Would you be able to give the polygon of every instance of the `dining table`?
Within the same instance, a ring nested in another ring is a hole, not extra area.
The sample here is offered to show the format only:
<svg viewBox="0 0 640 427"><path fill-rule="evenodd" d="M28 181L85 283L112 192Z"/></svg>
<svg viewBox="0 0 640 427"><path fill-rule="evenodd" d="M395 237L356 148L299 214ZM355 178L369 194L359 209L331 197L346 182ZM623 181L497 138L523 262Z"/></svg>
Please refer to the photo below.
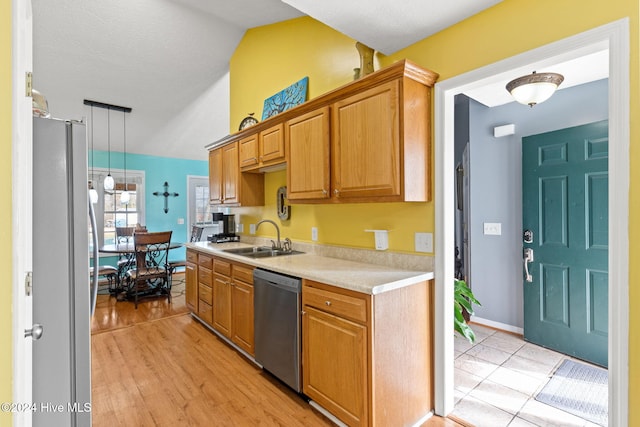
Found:
<svg viewBox="0 0 640 427"><path fill-rule="evenodd" d="M115 293L118 294L127 290L122 286L123 282L123 277L127 271L135 267L135 246L133 242L129 241L130 242L124 242L102 245L98 250L100 253L117 255L123 258L124 262L119 263L115 289ZM185 244L171 241L169 245L169 250L182 247Z"/></svg>

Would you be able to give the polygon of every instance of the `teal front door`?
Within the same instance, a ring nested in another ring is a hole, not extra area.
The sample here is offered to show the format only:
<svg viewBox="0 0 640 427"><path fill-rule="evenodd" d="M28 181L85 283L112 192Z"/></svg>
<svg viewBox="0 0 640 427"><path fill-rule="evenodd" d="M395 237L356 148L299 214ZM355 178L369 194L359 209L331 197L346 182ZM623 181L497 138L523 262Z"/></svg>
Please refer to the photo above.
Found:
<svg viewBox="0 0 640 427"><path fill-rule="evenodd" d="M608 362L608 121L603 121L523 138L522 146L524 302L524 338L528 341L606 367Z"/></svg>

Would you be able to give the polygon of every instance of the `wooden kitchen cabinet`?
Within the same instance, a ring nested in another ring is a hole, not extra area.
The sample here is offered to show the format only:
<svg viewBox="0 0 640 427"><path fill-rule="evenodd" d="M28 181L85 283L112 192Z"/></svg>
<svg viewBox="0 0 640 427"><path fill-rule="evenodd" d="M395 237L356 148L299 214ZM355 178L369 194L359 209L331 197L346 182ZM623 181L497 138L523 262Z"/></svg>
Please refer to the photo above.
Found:
<svg viewBox="0 0 640 427"><path fill-rule="evenodd" d="M198 293L197 252L188 248L186 252L185 277L185 298L186 306L193 312L197 312L198 302Z"/></svg>
<svg viewBox="0 0 640 427"><path fill-rule="evenodd" d="M422 202L431 200L430 176L431 128L431 88L437 75L427 70L416 68L407 62L402 62L327 94L327 105L291 118L285 122L285 145L287 149L287 181L288 197L291 203L354 202Z"/></svg>
<svg viewBox="0 0 640 427"><path fill-rule="evenodd" d="M424 282L375 295L368 295L304 279L302 293L303 312L302 321L303 393L349 426L414 425L433 410L432 389L432 282Z"/></svg>
<svg viewBox="0 0 640 427"><path fill-rule="evenodd" d="M260 206L264 204L264 176L260 174L241 173L239 162L239 141L234 142L212 150L209 153L209 169L210 203L221 205L229 205Z"/></svg>
<svg viewBox="0 0 640 427"><path fill-rule="evenodd" d="M402 192L401 179L402 172L400 130L399 81L392 81L338 101L332 107L332 160L331 167L333 196L346 199L361 198L400 197Z"/></svg>
<svg viewBox="0 0 640 427"><path fill-rule="evenodd" d="M232 268L231 307L232 318L231 325L231 340L240 348L249 354L254 356L254 298L253 275L253 267L234 264Z"/></svg>
<svg viewBox="0 0 640 427"><path fill-rule="evenodd" d="M213 288L214 296L213 319L213 327L219 332L229 339L231 335L231 265L228 261L218 258L214 258L214 269Z"/></svg>
<svg viewBox="0 0 640 427"><path fill-rule="evenodd" d="M213 258L203 253L198 253L198 266L197 270L198 280L198 307L197 311L198 315L202 320L211 325L213 320L213 312L212 308L213 304L212 279L213 275L212 270L212 266Z"/></svg>
<svg viewBox="0 0 640 427"><path fill-rule="evenodd" d="M293 118L285 123L285 140L287 156L287 197L290 201L313 199L328 199L330 195L330 110L327 106Z"/></svg>
<svg viewBox="0 0 640 427"><path fill-rule="evenodd" d="M308 396L348 425L353 426L368 426L368 392L369 384L367 376L368 368L368 333L369 316L370 296L341 291L310 281L305 281L302 290L303 300L302 333L303 351L303 392Z"/></svg>
<svg viewBox="0 0 640 427"><path fill-rule="evenodd" d="M215 256L213 263L214 267L213 284L213 326L216 331L228 338L241 349L251 355L254 355L253 300L253 267L241 264L233 263Z"/></svg>
<svg viewBox="0 0 640 427"><path fill-rule="evenodd" d="M240 156L239 160L242 171L253 171L258 172L263 168L276 166L285 163L284 125L279 123L274 126L256 133L240 140Z"/></svg>

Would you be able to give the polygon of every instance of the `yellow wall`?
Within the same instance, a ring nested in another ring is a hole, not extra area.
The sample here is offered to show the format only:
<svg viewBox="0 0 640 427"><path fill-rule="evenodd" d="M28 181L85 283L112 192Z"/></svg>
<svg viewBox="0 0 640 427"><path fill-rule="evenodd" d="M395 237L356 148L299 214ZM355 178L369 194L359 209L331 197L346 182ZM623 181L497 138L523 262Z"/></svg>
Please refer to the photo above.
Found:
<svg viewBox="0 0 640 427"><path fill-rule="evenodd" d="M236 130L243 117L252 112L261 120L263 100L305 76L309 76L309 100L354 80L354 68L360 66L360 59L353 40L308 17L304 17L273 25L248 30L230 62L231 100L230 129ZM318 227L319 243L374 249L374 238L372 233L366 233L364 229L389 229L389 250L399 252L414 252L414 232L432 232L434 227L432 203L378 203L325 205L292 205L291 210L291 220L282 222L277 218L275 204L277 187L286 185L286 175L284 171L266 174L266 199L264 208L245 208L235 209L248 234L250 224L262 218L272 219L281 224L282 235L296 240L311 241L311 227ZM275 236L274 228L261 225L258 235ZM376 57L374 64L378 70L380 58Z"/></svg>
<svg viewBox="0 0 640 427"><path fill-rule="evenodd" d="M11 0L0 0L0 65L0 198L3 202L0 211L0 239L0 269L3 273L3 279L0 285L0 344L2 348L0 352L0 402L12 402L12 268L11 233L12 227L8 226L11 222L11 164L12 128L11 124L12 110L12 95L11 28ZM0 412L0 425L11 425L11 414Z"/></svg>
<svg viewBox="0 0 640 427"><path fill-rule="evenodd" d="M440 74L440 81L628 16L630 20L630 97L631 137L630 218L640 218L640 148L636 143L640 136L639 8L637 0L566 0L561 2L550 0L505 0L496 6L390 56L377 56L378 68L405 57ZM231 62L231 130L235 130L242 117L252 111L260 118L264 99L304 76L309 76L310 98L348 82L359 62L352 40L306 17L247 31ZM315 206L293 206L292 221L284 222L285 234L295 239L310 240L310 226L318 225L321 243L371 247L372 243L360 230L379 226L395 230L390 235L391 250L411 251L413 244L412 231L433 231L433 203L419 204ZM630 364L629 425L640 425L640 410L632 404L640 399L640 337L633 326L640 321L640 312L630 310L629 360ZM242 222L251 223L259 217L275 218L274 198L276 185L284 185L284 172L267 176L267 206L263 208L241 208ZM639 259L640 247L636 239L630 239L629 259ZM640 299L640 287L630 286L630 302ZM630 220L630 236L640 236L640 225ZM263 233L273 237L273 231L265 229ZM401 217L390 217L399 212Z"/></svg>

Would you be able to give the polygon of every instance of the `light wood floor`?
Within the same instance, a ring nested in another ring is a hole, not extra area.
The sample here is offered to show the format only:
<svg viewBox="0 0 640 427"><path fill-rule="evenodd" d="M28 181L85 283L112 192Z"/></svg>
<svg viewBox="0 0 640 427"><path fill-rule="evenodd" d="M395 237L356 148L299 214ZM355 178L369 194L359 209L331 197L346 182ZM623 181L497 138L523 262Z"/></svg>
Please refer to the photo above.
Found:
<svg viewBox="0 0 640 427"><path fill-rule="evenodd" d="M94 426L327 426L334 425L307 404L305 400L268 374L263 372L194 319L187 312L183 295L179 295L180 286L176 286L177 291L169 305L166 299L148 300L140 303L137 311L130 302L118 302L108 295L100 295L92 323L92 413ZM456 427L461 425L451 420L433 417L421 427Z"/></svg>

